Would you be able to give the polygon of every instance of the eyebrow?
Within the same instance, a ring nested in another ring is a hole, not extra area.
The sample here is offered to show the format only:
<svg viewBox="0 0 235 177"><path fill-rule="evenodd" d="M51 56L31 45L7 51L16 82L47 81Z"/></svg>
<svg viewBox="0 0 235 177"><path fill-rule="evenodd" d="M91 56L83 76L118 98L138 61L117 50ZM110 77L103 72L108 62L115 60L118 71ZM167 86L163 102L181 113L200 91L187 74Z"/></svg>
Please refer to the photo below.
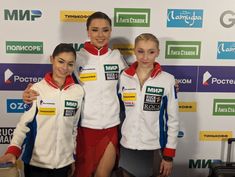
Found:
<svg viewBox="0 0 235 177"><path fill-rule="evenodd" d="M58 56L58 58L64 61L66 60ZM74 63L74 61L70 61L67 63Z"/></svg>
<svg viewBox="0 0 235 177"><path fill-rule="evenodd" d="M66 60L58 56L58 58L64 61Z"/></svg>
<svg viewBox="0 0 235 177"><path fill-rule="evenodd" d="M92 26L94 27L91 26L92 29L99 29L100 27ZM103 29L109 29L111 27L106 26L105 27L101 27Z"/></svg>
<svg viewBox="0 0 235 177"><path fill-rule="evenodd" d="M158 50L154 48L151 48L147 50L149 51ZM146 50L142 48L137 48L135 49L142 50Z"/></svg>

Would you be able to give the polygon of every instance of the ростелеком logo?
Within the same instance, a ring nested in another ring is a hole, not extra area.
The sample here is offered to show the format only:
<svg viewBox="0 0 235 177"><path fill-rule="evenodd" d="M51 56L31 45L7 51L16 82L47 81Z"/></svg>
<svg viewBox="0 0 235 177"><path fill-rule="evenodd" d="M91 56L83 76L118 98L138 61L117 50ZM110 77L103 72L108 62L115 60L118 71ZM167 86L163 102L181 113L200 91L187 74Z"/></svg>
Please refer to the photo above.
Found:
<svg viewBox="0 0 235 177"><path fill-rule="evenodd" d="M10 79L13 74L13 72L9 69L7 69L4 73L4 80L6 84L9 84L13 82L10 80Z"/></svg>
<svg viewBox="0 0 235 177"><path fill-rule="evenodd" d="M200 92L234 92L235 81L235 77L232 73L234 72L234 66L200 66L198 69L198 84L197 91Z"/></svg>
<svg viewBox="0 0 235 177"><path fill-rule="evenodd" d="M186 28L202 28L203 18L203 10L199 9L168 9L167 14L167 27L171 27Z"/></svg>
<svg viewBox="0 0 235 177"><path fill-rule="evenodd" d="M0 64L0 70L2 77L0 77L0 90L24 90L29 83L34 83L38 82L43 79L44 75L51 70L51 65L47 64L18 64L20 63L15 64L7 63L2 63L4 64Z"/></svg>
<svg viewBox="0 0 235 177"><path fill-rule="evenodd" d="M207 86L208 84L209 86L208 81L212 76L207 70L203 75L203 85Z"/></svg>

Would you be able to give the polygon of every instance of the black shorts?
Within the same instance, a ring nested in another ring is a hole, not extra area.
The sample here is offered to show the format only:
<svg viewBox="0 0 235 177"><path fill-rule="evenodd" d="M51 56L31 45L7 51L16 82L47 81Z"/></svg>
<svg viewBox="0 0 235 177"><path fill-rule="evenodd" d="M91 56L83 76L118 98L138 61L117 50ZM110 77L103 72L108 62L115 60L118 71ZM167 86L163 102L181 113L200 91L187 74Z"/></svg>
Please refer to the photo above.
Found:
<svg viewBox="0 0 235 177"><path fill-rule="evenodd" d="M26 164L24 164L24 169L25 177L67 177L70 169L70 165L67 166L62 168L56 169L52 169L42 168Z"/></svg>

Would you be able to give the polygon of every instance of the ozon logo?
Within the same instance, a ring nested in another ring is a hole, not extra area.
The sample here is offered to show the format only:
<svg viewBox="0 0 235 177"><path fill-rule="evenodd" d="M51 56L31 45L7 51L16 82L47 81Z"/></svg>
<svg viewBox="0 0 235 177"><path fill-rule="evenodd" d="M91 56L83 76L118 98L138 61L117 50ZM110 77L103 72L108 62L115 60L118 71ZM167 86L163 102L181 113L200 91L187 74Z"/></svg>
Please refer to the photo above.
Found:
<svg viewBox="0 0 235 177"><path fill-rule="evenodd" d="M224 11L221 15L220 18L220 22L222 26L226 28L230 28L234 26L235 24L235 12L234 12L230 10L226 10L228 11Z"/></svg>
<svg viewBox="0 0 235 177"><path fill-rule="evenodd" d="M7 99L7 113L23 113L27 107L27 104L24 103L22 99Z"/></svg>

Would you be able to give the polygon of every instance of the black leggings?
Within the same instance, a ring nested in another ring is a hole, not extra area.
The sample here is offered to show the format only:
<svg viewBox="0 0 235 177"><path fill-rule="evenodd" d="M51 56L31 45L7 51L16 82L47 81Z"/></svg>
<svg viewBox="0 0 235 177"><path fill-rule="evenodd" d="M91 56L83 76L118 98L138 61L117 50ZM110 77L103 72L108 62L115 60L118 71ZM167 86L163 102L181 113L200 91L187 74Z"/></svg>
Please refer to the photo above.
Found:
<svg viewBox="0 0 235 177"><path fill-rule="evenodd" d="M120 164L122 164L122 168L119 168L118 174L119 172L119 175L121 170L123 174L118 176L122 177L135 177L137 173L138 175L136 176L149 176L156 177L160 175L160 166L162 159L162 153L161 149L151 150L133 150L122 147L121 146L120 160Z"/></svg>
<svg viewBox="0 0 235 177"><path fill-rule="evenodd" d="M62 168L56 169L50 169L37 167L26 164L24 164L24 171L25 177L67 177L68 175L68 173L70 169L70 165Z"/></svg>

